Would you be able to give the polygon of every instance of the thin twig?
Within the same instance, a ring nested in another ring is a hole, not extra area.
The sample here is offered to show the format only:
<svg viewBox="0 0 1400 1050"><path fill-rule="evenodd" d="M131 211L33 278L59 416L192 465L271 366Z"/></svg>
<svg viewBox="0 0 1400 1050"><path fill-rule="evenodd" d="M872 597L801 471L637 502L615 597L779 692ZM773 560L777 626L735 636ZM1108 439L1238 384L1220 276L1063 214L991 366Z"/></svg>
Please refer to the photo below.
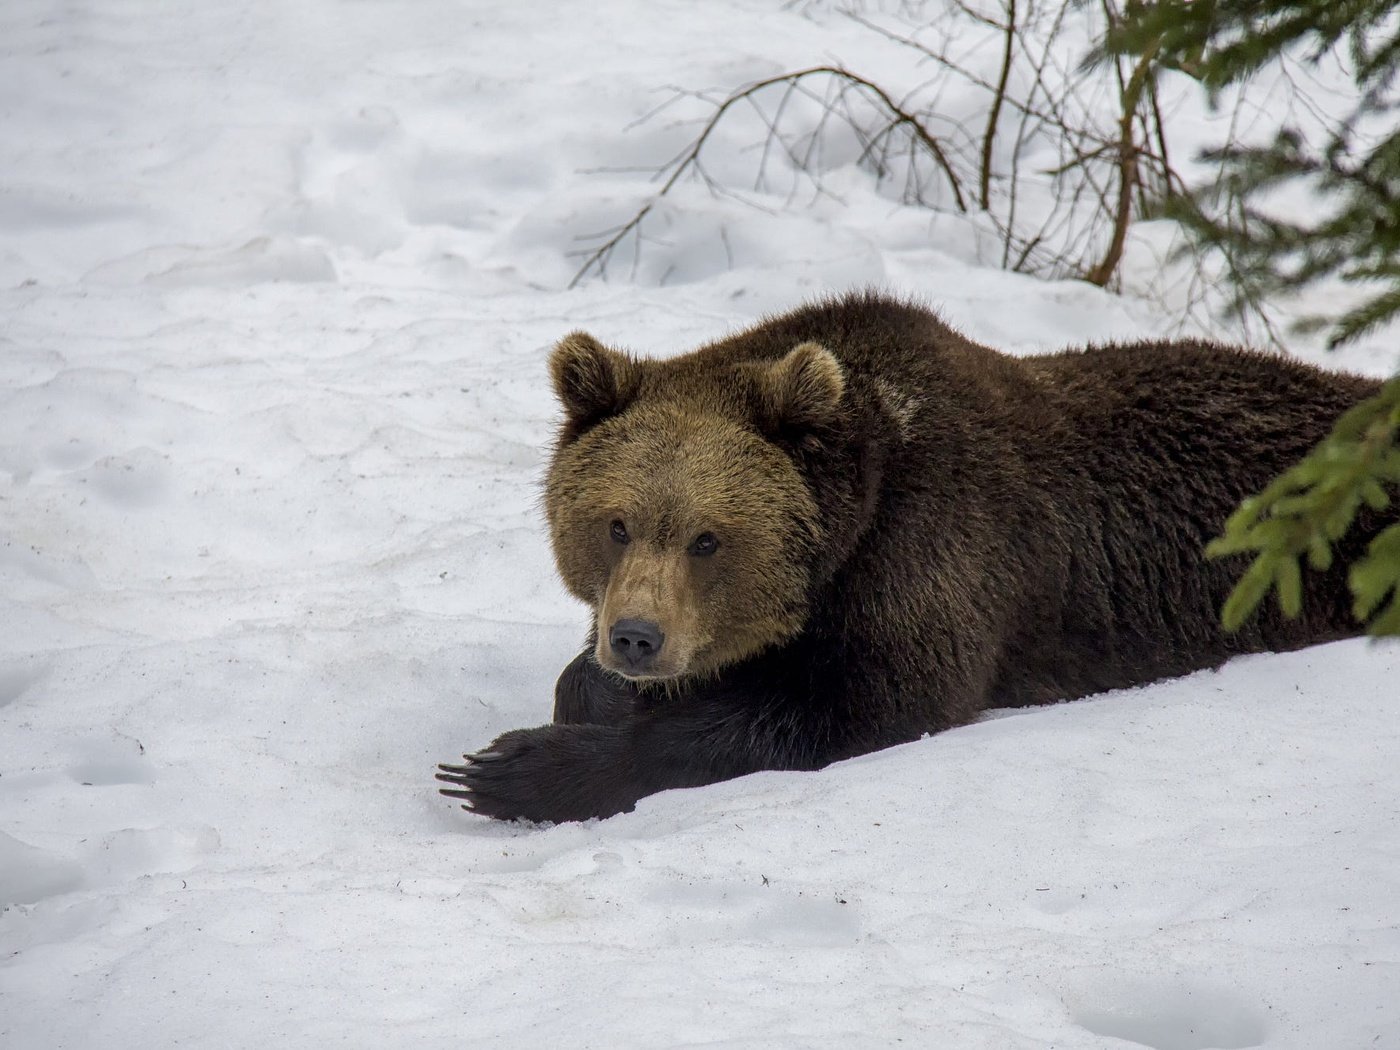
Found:
<svg viewBox="0 0 1400 1050"><path fill-rule="evenodd" d="M1016 35L1016 0L1007 0L1007 21L1003 30L1005 44L999 78L995 89L983 140L981 166L979 176L980 206L985 212L990 206L989 196L994 142L1000 112L1005 96L1013 58Z"/></svg>

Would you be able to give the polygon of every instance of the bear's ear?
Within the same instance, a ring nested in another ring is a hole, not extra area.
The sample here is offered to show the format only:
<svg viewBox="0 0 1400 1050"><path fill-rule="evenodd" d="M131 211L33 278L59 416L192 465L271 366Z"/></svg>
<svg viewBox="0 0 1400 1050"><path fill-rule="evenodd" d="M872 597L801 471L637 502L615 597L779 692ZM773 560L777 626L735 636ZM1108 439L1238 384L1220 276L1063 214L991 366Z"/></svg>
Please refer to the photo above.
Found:
<svg viewBox="0 0 1400 1050"><path fill-rule="evenodd" d="M566 440L622 410L637 393L641 374L641 364L620 352L609 349L585 332L574 332L564 337L557 345L550 358L550 370L556 395L566 414Z"/></svg>
<svg viewBox="0 0 1400 1050"><path fill-rule="evenodd" d="M762 394L767 422L776 429L804 431L821 428L834 422L845 388L845 376L840 364L832 353L816 342L805 342L795 347L783 357L767 367L762 384Z"/></svg>

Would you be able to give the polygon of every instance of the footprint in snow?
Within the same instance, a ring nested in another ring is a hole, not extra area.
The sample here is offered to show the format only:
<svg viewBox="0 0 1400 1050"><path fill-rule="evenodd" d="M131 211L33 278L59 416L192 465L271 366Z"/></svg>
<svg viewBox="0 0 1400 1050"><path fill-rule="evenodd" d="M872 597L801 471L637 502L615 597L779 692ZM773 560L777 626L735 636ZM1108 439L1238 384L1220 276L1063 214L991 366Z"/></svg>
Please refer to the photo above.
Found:
<svg viewBox="0 0 1400 1050"><path fill-rule="evenodd" d="M0 663L0 708L16 702L34 687L48 677L49 665L36 659Z"/></svg>
<svg viewBox="0 0 1400 1050"><path fill-rule="evenodd" d="M38 848L0 831L0 909L15 905L28 905L78 888L83 882L83 870L78 863L47 850Z"/></svg>
<svg viewBox="0 0 1400 1050"><path fill-rule="evenodd" d="M148 448L136 448L125 453L100 458L79 476L93 489L115 506L130 509L139 509L156 505L164 501L171 487L171 470L168 457Z"/></svg>
<svg viewBox="0 0 1400 1050"><path fill-rule="evenodd" d="M1229 988L1172 977L1155 980L1124 981L1105 978L1086 987L1083 993L1067 999L1073 1021L1096 1035L1120 1039L1158 1050L1241 1050L1262 1045L1269 1036L1263 1013Z"/></svg>

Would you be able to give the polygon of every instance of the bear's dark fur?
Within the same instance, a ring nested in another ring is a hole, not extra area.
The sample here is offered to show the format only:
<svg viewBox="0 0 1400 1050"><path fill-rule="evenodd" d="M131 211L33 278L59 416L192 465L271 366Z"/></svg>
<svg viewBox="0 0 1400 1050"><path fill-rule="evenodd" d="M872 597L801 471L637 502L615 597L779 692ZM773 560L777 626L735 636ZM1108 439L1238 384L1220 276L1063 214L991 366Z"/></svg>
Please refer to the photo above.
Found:
<svg viewBox="0 0 1400 1050"><path fill-rule="evenodd" d="M1343 411L1379 389L1377 382L1255 352L1191 341L1105 346L1016 359L967 340L925 309L869 293L811 305L673 360L642 361L605 348L581 332L560 342L551 367L565 412L545 498L563 581L598 613L593 639L558 681L554 725L512 732L440 775L468 808L494 817L560 821L609 816L662 789L702 785L765 769L812 769L967 722L989 707L1046 703L1187 673L1250 651L1286 650L1355 633L1343 565L1378 527L1374 519L1348 537L1334 570L1307 574L1302 616L1289 621L1269 605L1234 635L1221 632L1218 611L1241 570L1240 560L1207 561L1201 552L1237 504L1307 453Z"/></svg>

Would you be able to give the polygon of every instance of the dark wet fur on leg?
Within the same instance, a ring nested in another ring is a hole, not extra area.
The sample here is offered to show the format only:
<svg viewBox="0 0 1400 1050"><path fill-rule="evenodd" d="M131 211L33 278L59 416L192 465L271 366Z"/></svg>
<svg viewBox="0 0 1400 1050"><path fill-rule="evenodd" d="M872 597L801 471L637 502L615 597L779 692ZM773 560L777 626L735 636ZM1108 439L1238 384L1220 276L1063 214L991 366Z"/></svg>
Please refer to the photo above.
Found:
<svg viewBox="0 0 1400 1050"><path fill-rule="evenodd" d="M556 683L553 721L558 724L581 724L618 725L636 709L639 697L637 688L618 675L602 670L593 658L591 645L565 668Z"/></svg>

